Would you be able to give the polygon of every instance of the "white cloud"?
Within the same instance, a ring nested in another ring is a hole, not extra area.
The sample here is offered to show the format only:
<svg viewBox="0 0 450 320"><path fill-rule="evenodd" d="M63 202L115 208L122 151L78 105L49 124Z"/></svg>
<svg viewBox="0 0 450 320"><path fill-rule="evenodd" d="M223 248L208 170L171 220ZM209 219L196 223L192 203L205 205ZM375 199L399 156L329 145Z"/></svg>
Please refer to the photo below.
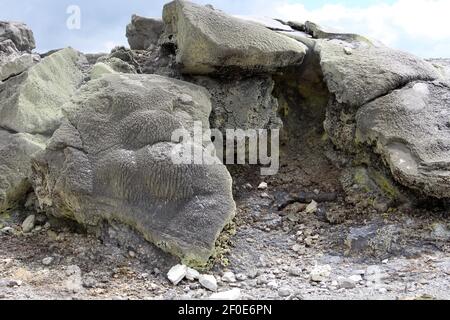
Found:
<svg viewBox="0 0 450 320"><path fill-rule="evenodd" d="M446 0L399 0L391 4L377 4L366 7L351 7L339 4L333 5L325 5L317 9L309 10L303 5L291 3L286 0L273 1L273 6L265 11L268 16L301 21L309 20L348 32L359 33L379 40L390 46L406 50L427 57L450 56L450 1Z"/></svg>

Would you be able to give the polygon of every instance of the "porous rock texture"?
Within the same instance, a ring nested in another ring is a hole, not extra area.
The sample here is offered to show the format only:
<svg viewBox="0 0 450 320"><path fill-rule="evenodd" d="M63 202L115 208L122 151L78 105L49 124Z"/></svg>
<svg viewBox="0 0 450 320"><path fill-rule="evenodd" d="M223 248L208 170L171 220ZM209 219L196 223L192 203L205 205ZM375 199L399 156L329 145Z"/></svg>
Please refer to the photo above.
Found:
<svg viewBox="0 0 450 320"><path fill-rule="evenodd" d="M61 122L62 115L61 110L62 105L67 102L80 85L83 79L83 74L79 62L81 55L76 51L68 47L45 58L40 62L21 74L6 81L0 85L0 126L9 130L16 132L35 134L50 134L57 129Z"/></svg>
<svg viewBox="0 0 450 320"><path fill-rule="evenodd" d="M32 32L24 24L1 22L0 27L0 133L0 212L11 210L24 203L31 186L29 179L31 168L30 160L35 153L43 150L49 137L59 126L62 115L61 110L63 104L67 102L80 84L83 78L82 72L77 62L82 56L72 49L57 51L41 60L38 55L29 53L35 46Z"/></svg>
<svg viewBox="0 0 450 320"><path fill-rule="evenodd" d="M272 94L274 87L274 82L270 76L261 76L242 79L216 79L208 77L197 77L192 81L204 87L210 92L211 96L213 111L211 122L212 127L219 129L224 133L229 129L276 129L281 128L282 123L278 115L278 103Z"/></svg>
<svg viewBox="0 0 450 320"><path fill-rule="evenodd" d="M224 227L234 216L235 208L231 188L231 177L223 165L182 164L178 166L172 162L171 155L179 146L183 151L193 147L205 151L205 159L213 160L214 152L208 154L206 147L211 141L190 144L186 141L179 144L172 142L171 135L174 130L182 128L193 134L193 121L200 121L207 130L211 104L206 90L192 84L155 75L139 75L109 74L85 84L71 105L66 106L67 120L55 133L46 151L37 156L33 164L33 184L41 206L54 216L69 218L87 226L98 226L103 220L120 222L131 226L141 233L145 239L155 244L162 249L177 256L190 265L204 265L213 253L215 241Z"/></svg>
<svg viewBox="0 0 450 320"><path fill-rule="evenodd" d="M30 182L28 181L31 171L30 161L33 154L44 149L46 140L44 137L21 133L14 134L4 130L0 130L0 214L11 208L15 207L18 203L24 201L24 195L30 190L31 186Z"/></svg>
<svg viewBox="0 0 450 320"><path fill-rule="evenodd" d="M306 52L306 47L302 44L268 29L256 23L235 18L208 6L202 6L186 1L177 0L165 5L163 13L163 20L165 24L165 30L162 41L164 43L173 43L177 48L177 61L182 67L183 73L196 74L208 74L229 69L239 69L254 72L266 72L274 71L279 68L301 64Z"/></svg>
<svg viewBox="0 0 450 320"><path fill-rule="evenodd" d="M82 68L84 57L72 49L59 50L45 56L40 63L30 53L34 46L32 35L20 24L0 23L0 159L0 208L5 211L14 203L23 201L31 181L41 209L51 216L73 220L88 228L98 229L106 222L132 229L148 241L192 266L204 266L214 253L216 240L235 214L231 177L225 166L218 162L209 135L193 143L183 140L172 141L172 132L183 127L190 136L196 136L194 122L199 121L204 129L278 129L285 126L292 139L305 139L307 144L328 144L342 172L344 189L352 188L359 182L349 181L358 175L382 192L385 187L412 196L450 198L449 62L441 59L427 61L360 36L327 30L312 22L300 23L255 19L246 20L230 16L214 8L177 0L164 6L163 25L157 20L134 16L126 32L132 50L118 46L108 55L91 55L89 74ZM203 159L215 164L174 164L172 153L193 149L203 152ZM335 149L343 151L336 156Z"/></svg>
<svg viewBox="0 0 450 320"><path fill-rule="evenodd" d="M14 43L16 48L20 51L31 52L36 47L33 32L25 24L18 22L0 21L0 42L6 40L10 40Z"/></svg>
<svg viewBox="0 0 450 320"><path fill-rule="evenodd" d="M357 140L374 146L376 152L381 153L396 179L403 184L409 187L439 198L450 198L450 85L442 83L417 81L410 84L370 103L359 109L357 116Z"/></svg>
<svg viewBox="0 0 450 320"><path fill-rule="evenodd" d="M0 82L8 79L9 78L20 74L32 66L37 58L37 57L25 52L18 51L15 45L10 39L0 42Z"/></svg>

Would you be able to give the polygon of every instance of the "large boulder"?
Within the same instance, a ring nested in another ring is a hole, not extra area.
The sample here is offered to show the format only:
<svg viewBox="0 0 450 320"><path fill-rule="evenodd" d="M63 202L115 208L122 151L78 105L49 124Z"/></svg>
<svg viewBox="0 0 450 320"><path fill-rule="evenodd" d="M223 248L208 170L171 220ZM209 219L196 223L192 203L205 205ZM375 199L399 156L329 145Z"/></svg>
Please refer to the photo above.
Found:
<svg viewBox="0 0 450 320"><path fill-rule="evenodd" d="M374 147L374 151L381 154L391 170L395 179L402 184L430 196L441 198L450 198L450 85L438 82L429 82L417 81L378 99L362 107L357 113L357 137L358 141Z"/></svg>
<svg viewBox="0 0 450 320"><path fill-rule="evenodd" d="M14 134L0 129L0 213L15 207L17 203L24 199L25 195L31 186L28 177L31 172L31 158L35 153L45 149L45 138L22 133L18 134Z"/></svg>
<svg viewBox="0 0 450 320"><path fill-rule="evenodd" d="M206 74L234 69L256 72L271 72L279 68L301 64L306 52L306 47L300 43L290 38L270 30L262 25L230 16L209 6L201 6L185 1L177 0L165 5L163 13L163 19L166 26L164 35L161 39L163 43L173 43L177 48L177 61L181 66L183 72L191 74Z"/></svg>
<svg viewBox="0 0 450 320"><path fill-rule="evenodd" d="M0 21L0 42L6 40L10 39L14 43L16 47L19 51L31 52L36 47L34 38L33 33L24 23L16 22Z"/></svg>
<svg viewBox="0 0 450 320"><path fill-rule="evenodd" d="M134 50L144 50L148 49L152 45L156 46L161 35L164 29L164 23L160 20L142 17L133 14L131 23L127 26L126 31L126 36L131 49Z"/></svg>
<svg viewBox="0 0 450 320"><path fill-rule="evenodd" d="M430 81L443 77L434 66L428 62L413 55L364 40L345 41L334 39L317 39L314 49L315 53L319 58L321 70L327 87L333 98L328 105L326 119L324 126L326 131L331 140L338 148L353 153L357 152L355 142L356 123L355 118L357 110L363 105L380 97L413 81L419 80Z"/></svg>
<svg viewBox="0 0 450 320"><path fill-rule="evenodd" d="M0 82L8 79L9 78L20 74L32 66L38 58L29 53L23 52L18 51L15 45L10 39L0 42Z"/></svg>
<svg viewBox="0 0 450 320"><path fill-rule="evenodd" d="M51 134L60 125L62 116L61 108L70 98L80 85L83 79L83 73L79 62L82 57L78 52L70 48L59 51L45 58L39 63L17 76L11 78L0 85L0 126L11 131L34 134Z"/></svg>
<svg viewBox="0 0 450 320"><path fill-rule="evenodd" d="M33 163L33 184L41 206L51 215L73 219L86 226L99 226L103 220L123 223L134 228L147 240L191 265L204 265L214 252L215 242L223 228L234 217L235 207L232 195L231 178L225 167L217 162L209 135L193 143L184 140L178 143L172 141L172 132L183 127L189 134L194 135L194 122L200 122L205 130L209 129L209 119L211 104L206 90L193 84L154 75L108 74L83 86L73 103L66 106L67 121L55 132L45 152L38 155ZM175 152L192 150L192 146L196 151L204 151L203 160L213 164L175 164L172 157Z"/></svg>
<svg viewBox="0 0 450 320"><path fill-rule="evenodd" d="M413 55L383 46L361 41L348 42L339 40L327 40L316 41L315 51L319 54L324 78L330 92L334 94L337 102L354 107L359 107L366 103L408 83L417 80L434 80L440 77L438 71L429 63Z"/></svg>

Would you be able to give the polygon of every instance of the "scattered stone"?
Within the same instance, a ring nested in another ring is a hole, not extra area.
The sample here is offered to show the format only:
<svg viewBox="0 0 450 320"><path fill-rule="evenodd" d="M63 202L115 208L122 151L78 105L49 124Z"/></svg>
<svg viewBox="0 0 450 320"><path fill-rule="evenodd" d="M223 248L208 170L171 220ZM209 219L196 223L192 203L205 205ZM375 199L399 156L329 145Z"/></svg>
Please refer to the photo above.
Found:
<svg viewBox="0 0 450 320"><path fill-rule="evenodd" d="M95 278L91 276L88 276L83 278L83 287L86 288L91 289L96 287L97 286L97 282Z"/></svg>
<svg viewBox="0 0 450 320"><path fill-rule="evenodd" d="M237 280L235 274L232 272L225 272L223 276L222 277L222 281L228 283L235 283Z"/></svg>
<svg viewBox="0 0 450 320"><path fill-rule="evenodd" d="M251 270L250 270L248 274L248 278L253 279L257 278L259 274L259 271L257 269L253 269Z"/></svg>
<svg viewBox="0 0 450 320"><path fill-rule="evenodd" d="M343 49L345 54L350 55L354 54L353 53L353 49L349 47L344 47L344 49Z"/></svg>
<svg viewBox="0 0 450 320"><path fill-rule="evenodd" d="M54 260L54 258L52 257L47 257L43 259L42 262L43 265L48 266L52 264Z"/></svg>
<svg viewBox="0 0 450 320"><path fill-rule="evenodd" d="M288 272L290 276L299 277L301 277L303 274L303 270L301 268L293 267L294 268L289 268Z"/></svg>
<svg viewBox="0 0 450 320"><path fill-rule="evenodd" d="M218 287L216 278L212 275L201 275L199 278L199 283L205 288L211 291L217 291Z"/></svg>
<svg viewBox="0 0 450 320"><path fill-rule="evenodd" d="M236 275L237 282L238 281L244 281L248 279L248 277L244 274L240 273Z"/></svg>
<svg viewBox="0 0 450 320"><path fill-rule="evenodd" d="M35 223L35 215L30 215L23 221L22 226L22 231L25 233L29 233L34 229Z"/></svg>
<svg viewBox="0 0 450 320"><path fill-rule="evenodd" d="M171 268L167 274L167 278L170 280L173 285L177 285L186 277L187 271L188 271L187 266L179 264Z"/></svg>
<svg viewBox="0 0 450 320"><path fill-rule="evenodd" d="M212 300L229 300L227 301L240 300L241 298L241 290L237 288L234 288L234 289L227 291L215 293L211 295L209 299Z"/></svg>
<svg viewBox="0 0 450 320"><path fill-rule="evenodd" d="M307 247L309 247L313 246L314 242L314 239L312 237L308 237L306 238L305 238L304 242Z"/></svg>
<svg viewBox="0 0 450 320"><path fill-rule="evenodd" d="M444 241L450 240L450 228L446 225L442 223L435 223L432 225L432 229L431 236L437 239L438 240L446 240Z"/></svg>
<svg viewBox="0 0 450 320"><path fill-rule="evenodd" d="M186 275L186 279L190 281L194 281L199 279L200 275L200 273L196 270L192 268L187 268Z"/></svg>
<svg viewBox="0 0 450 320"><path fill-rule="evenodd" d="M278 295L281 297L286 298L284 297L289 297L291 295L291 291L289 287L281 287L278 291Z"/></svg>
<svg viewBox="0 0 450 320"><path fill-rule="evenodd" d="M364 279L360 276L362 275L356 274L358 275L353 275L348 278L349 279L352 281L355 281L353 282L358 283L362 281Z"/></svg>
<svg viewBox="0 0 450 320"><path fill-rule="evenodd" d="M374 266L369 266L366 270L365 274L365 278L369 283L373 283L377 284L382 283L383 279L386 278L386 274L383 271L379 266L373 265Z"/></svg>
<svg viewBox="0 0 450 320"><path fill-rule="evenodd" d="M349 278L340 277L338 280L338 284L339 288L341 288L349 290L356 288L356 282Z"/></svg>
<svg viewBox="0 0 450 320"><path fill-rule="evenodd" d="M136 253L134 251L130 250L128 253L128 255L132 258L136 258Z"/></svg>
<svg viewBox="0 0 450 320"><path fill-rule="evenodd" d="M12 227L5 227L1 229L1 233L5 234L12 235L16 232L15 231Z"/></svg>
<svg viewBox="0 0 450 320"><path fill-rule="evenodd" d="M268 184L265 182L263 182L259 184L258 189L261 190L267 190L268 188Z"/></svg>
<svg viewBox="0 0 450 320"><path fill-rule="evenodd" d="M387 293L387 289L385 288L379 288L378 290L380 294L386 294Z"/></svg>
<svg viewBox="0 0 450 320"><path fill-rule="evenodd" d="M65 283L66 288L68 292L73 293L79 293L84 290L83 289L82 274L81 270L78 266L74 265L70 265L72 266L67 267L66 272L68 278Z"/></svg>
<svg viewBox="0 0 450 320"><path fill-rule="evenodd" d="M310 274L311 281L316 282L322 282L326 281L330 277L332 268L331 267L330 265L325 265L321 266L318 266L314 267Z"/></svg>
<svg viewBox="0 0 450 320"><path fill-rule="evenodd" d="M20 280L4 279L0 279L0 288L3 287L7 287L12 288L19 287L24 283Z"/></svg>
<svg viewBox="0 0 450 320"><path fill-rule="evenodd" d="M261 198L266 199L271 199L271 196L268 194L264 192L260 194Z"/></svg>
<svg viewBox="0 0 450 320"><path fill-rule="evenodd" d="M306 208L305 211L305 213L310 214L316 213L318 209L318 204L317 202L313 200Z"/></svg>

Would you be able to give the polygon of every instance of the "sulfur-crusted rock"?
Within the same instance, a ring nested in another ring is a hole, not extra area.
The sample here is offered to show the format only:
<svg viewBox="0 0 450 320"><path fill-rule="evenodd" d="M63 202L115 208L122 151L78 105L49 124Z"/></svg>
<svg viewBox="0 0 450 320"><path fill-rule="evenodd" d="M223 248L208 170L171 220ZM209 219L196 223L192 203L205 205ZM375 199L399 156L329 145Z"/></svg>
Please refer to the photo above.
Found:
<svg viewBox="0 0 450 320"><path fill-rule="evenodd" d="M201 6L185 1L176 0L166 5L163 12L163 19L166 27L162 39L162 43L171 43L177 46L177 61L181 66L183 72L191 74L206 74L234 69L239 69L254 72L270 72L283 67L301 64L306 52L306 47L299 42L270 30L259 24L229 16L208 6Z"/></svg>
<svg viewBox="0 0 450 320"><path fill-rule="evenodd" d="M41 206L54 216L70 218L86 226L97 226L104 220L119 222L130 226L142 234L144 238L164 250L181 258L186 265L204 265L213 253L216 239L226 224L230 222L235 210L231 187L231 178L225 167L219 164L173 164L172 153L193 148L204 152L204 160L215 160L212 150L205 150L212 143L208 135L203 141L191 143L186 141L179 143L172 142L172 131L183 128L193 135L195 121L202 123L204 130L208 129L211 104L205 89L185 82L154 75L109 74L87 83L80 91L73 103L65 107L68 118L53 136L46 151L37 156L33 164L33 184Z"/></svg>
<svg viewBox="0 0 450 320"><path fill-rule="evenodd" d="M97 62L92 68L90 72L90 76L91 80L94 80L99 78L105 74L108 74L117 73L112 67L107 64L103 62Z"/></svg>
<svg viewBox="0 0 450 320"><path fill-rule="evenodd" d="M15 44L16 48L20 51L30 52L36 47L33 32L23 23L18 22L0 21L0 42L4 41L9 39Z"/></svg>
<svg viewBox="0 0 450 320"><path fill-rule="evenodd" d="M23 200L25 195L31 187L30 183L27 178L31 172L31 166L30 162L32 155L39 151L45 150L45 138L38 136L34 136L27 134L13 134L0 129L0 213L12 208L19 202Z"/></svg>
<svg viewBox="0 0 450 320"><path fill-rule="evenodd" d="M376 100L366 105L359 110L357 116L357 137L358 141L371 145L377 153L380 153L390 168L395 179L402 184L413 189L419 190L427 195L439 198L450 198L450 85L438 82L429 82L417 81Z"/></svg>
<svg viewBox="0 0 450 320"><path fill-rule="evenodd" d="M17 76L11 78L0 85L0 126L13 131L33 134L37 133L44 134L52 133L60 124L62 116L61 109L63 104L67 102L80 85L83 79L83 74L79 62L81 58L80 54L71 48L67 48L59 51L45 58L39 63Z"/></svg>
<svg viewBox="0 0 450 320"><path fill-rule="evenodd" d="M164 23L160 20L142 17L137 15L133 15L131 23L127 27L126 32L126 36L131 49L134 50L144 50L148 49L152 45L157 45L159 38L163 32L164 28Z"/></svg>

